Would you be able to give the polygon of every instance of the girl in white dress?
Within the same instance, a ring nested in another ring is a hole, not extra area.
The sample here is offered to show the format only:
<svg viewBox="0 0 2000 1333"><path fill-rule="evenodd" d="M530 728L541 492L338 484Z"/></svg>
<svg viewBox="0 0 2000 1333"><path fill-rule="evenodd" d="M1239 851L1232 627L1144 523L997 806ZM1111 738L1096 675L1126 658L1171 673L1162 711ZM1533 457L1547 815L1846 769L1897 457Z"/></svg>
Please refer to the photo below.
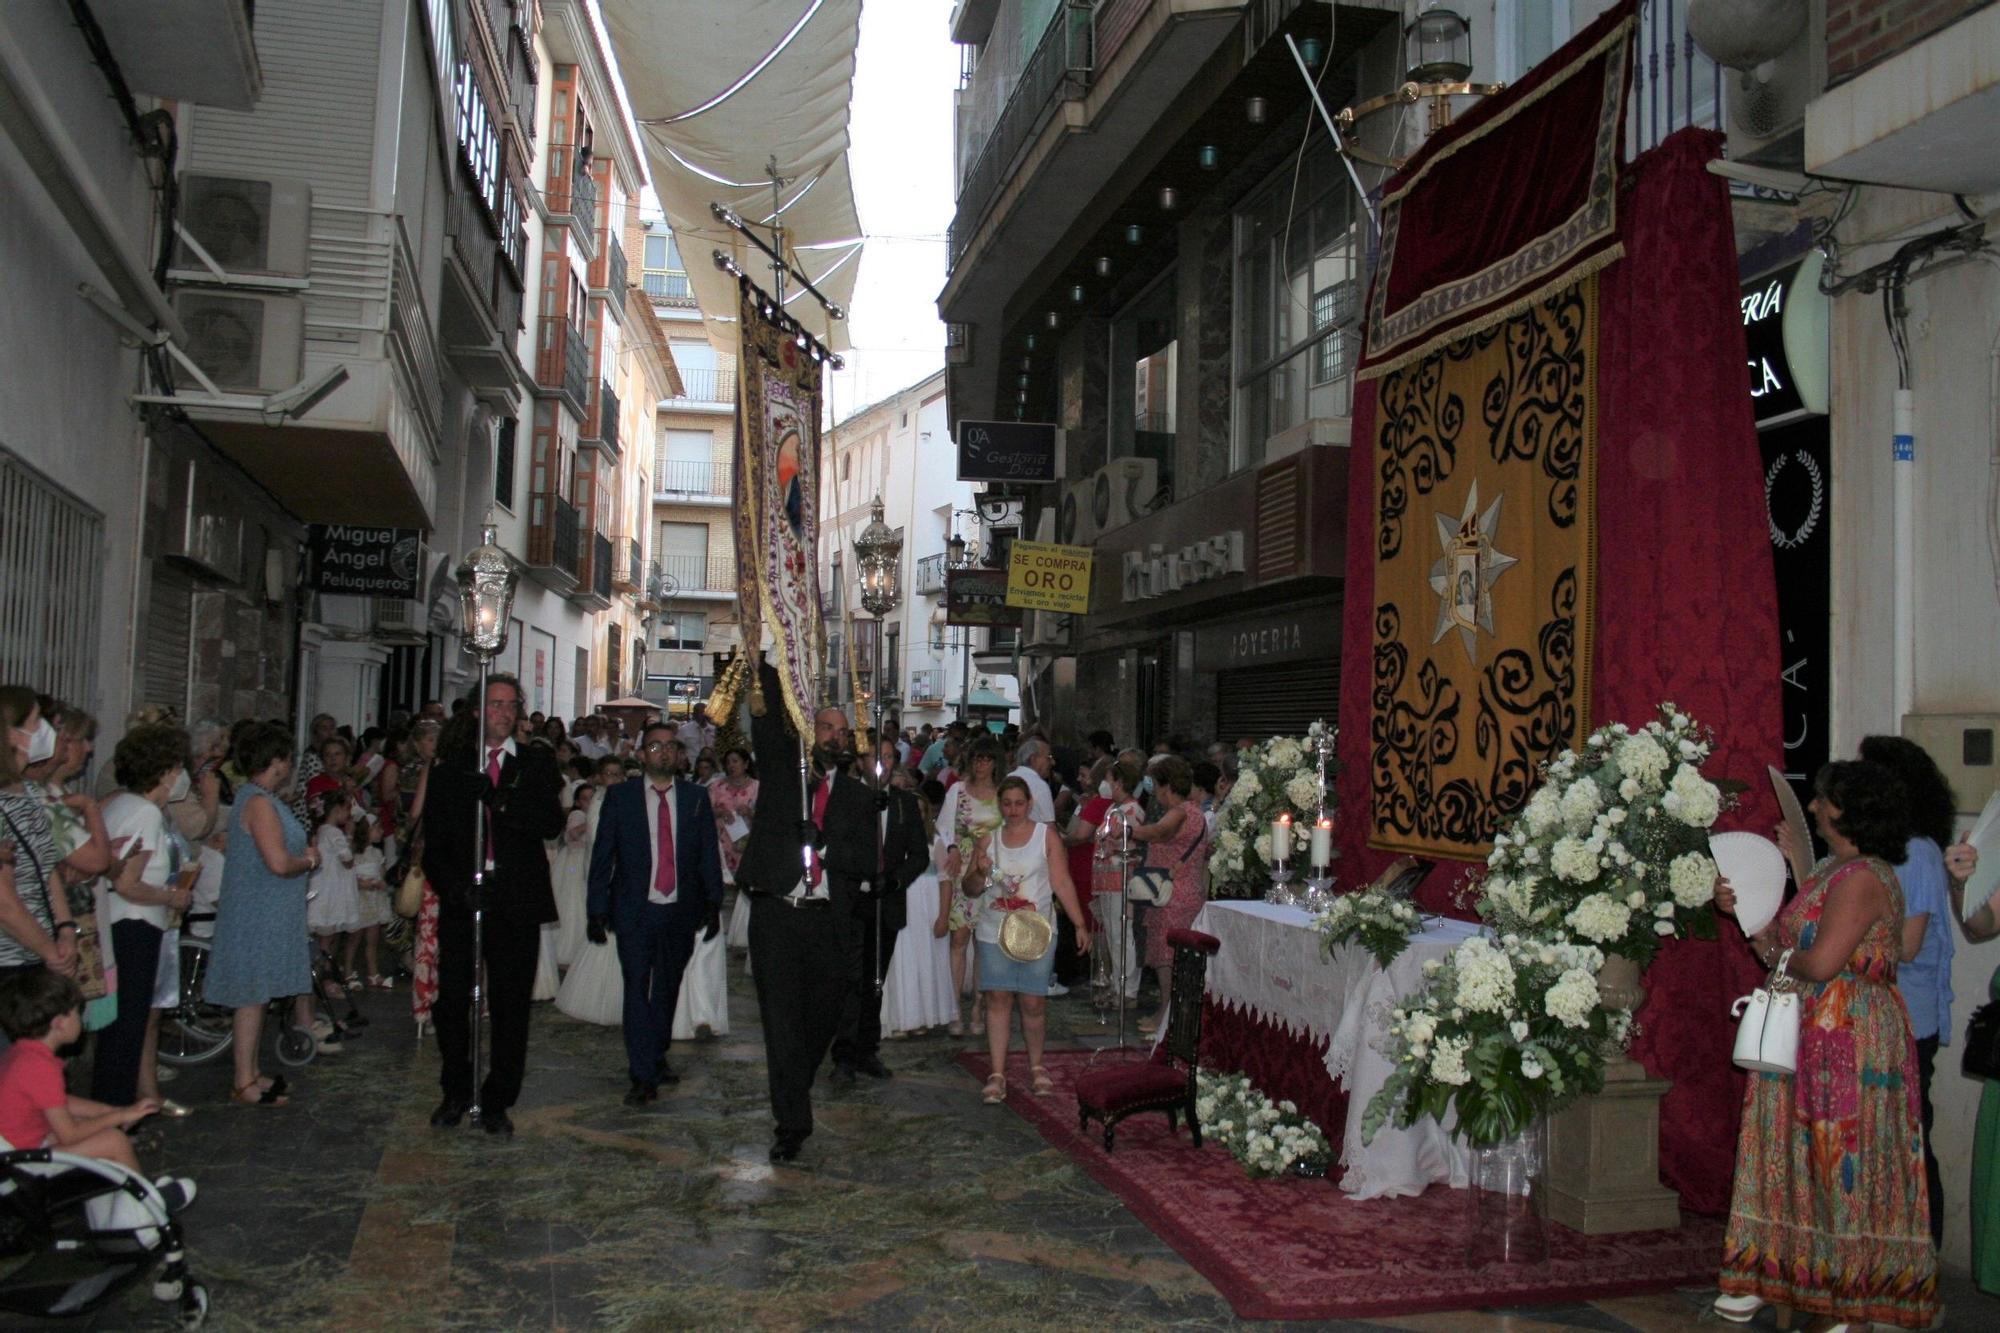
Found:
<svg viewBox="0 0 2000 1333"><path fill-rule="evenodd" d="M571 966L585 941L588 872L591 850L590 815L597 789L593 784L580 782L574 785L570 811L564 833L560 836L552 861L552 879L559 922L556 929L554 947L557 962L563 967Z"/></svg>
<svg viewBox="0 0 2000 1333"><path fill-rule="evenodd" d="M623 979L614 936L601 945L590 943L586 937L579 945L572 964L563 979L555 997L556 1008L570 1017L606 1026L621 1026L623 1017ZM603 801L594 798L589 804L584 841L586 848L594 844Z"/></svg>
<svg viewBox="0 0 2000 1333"><path fill-rule="evenodd" d="M344 793L332 793L312 798L310 809L317 822L311 838L320 855L320 867L310 875L307 927L330 957L336 957L335 945L338 936L361 926L361 905L348 831L352 820L352 802Z"/></svg>
<svg viewBox="0 0 2000 1333"><path fill-rule="evenodd" d="M349 934L347 944L348 953L343 965L345 973L358 973L361 958L366 957L368 986L387 989L393 984L383 971L381 961L381 927L388 924L393 914L387 884L386 860L380 823L370 820L360 850L355 854L354 869L358 889L360 930Z"/></svg>
<svg viewBox="0 0 2000 1333"><path fill-rule="evenodd" d="M948 924L941 927L940 899L942 887L939 870L944 854L944 843L932 840L929 868L907 889L907 920L897 938L883 990L881 1021L885 1036L901 1036L943 1026L959 1017L952 975ZM935 823L935 815L928 801L918 796L927 826Z"/></svg>
<svg viewBox="0 0 2000 1333"><path fill-rule="evenodd" d="M692 1040L701 1036L727 1036L730 1030L728 1010L727 953L730 943L728 930L719 930L714 939L704 939L698 930L693 952L684 974L675 1007L671 1035L673 1040ZM727 849L731 837L722 816L717 814L718 838ZM711 801L726 779L718 775L702 785L711 793ZM733 858L726 849L722 854L726 884L732 878L729 866Z"/></svg>

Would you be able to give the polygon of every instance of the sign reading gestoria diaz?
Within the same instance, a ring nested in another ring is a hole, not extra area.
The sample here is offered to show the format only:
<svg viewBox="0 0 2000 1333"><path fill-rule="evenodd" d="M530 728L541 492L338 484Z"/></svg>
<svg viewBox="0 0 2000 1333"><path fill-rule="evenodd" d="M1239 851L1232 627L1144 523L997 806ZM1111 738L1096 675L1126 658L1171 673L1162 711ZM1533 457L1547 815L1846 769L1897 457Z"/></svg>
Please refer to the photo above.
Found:
<svg viewBox="0 0 2000 1333"><path fill-rule="evenodd" d="M1059 433L1053 423L961 421L957 436L958 480L992 482L1046 482L1055 480Z"/></svg>
<svg viewBox="0 0 2000 1333"><path fill-rule="evenodd" d="M422 532L415 530L359 525L309 525L309 583L316 592L386 599L417 599L420 595Z"/></svg>
<svg viewBox="0 0 2000 1333"><path fill-rule="evenodd" d="M1006 605L1031 610L1071 614L1088 614L1093 556L1089 547L1017 540L1010 541Z"/></svg>

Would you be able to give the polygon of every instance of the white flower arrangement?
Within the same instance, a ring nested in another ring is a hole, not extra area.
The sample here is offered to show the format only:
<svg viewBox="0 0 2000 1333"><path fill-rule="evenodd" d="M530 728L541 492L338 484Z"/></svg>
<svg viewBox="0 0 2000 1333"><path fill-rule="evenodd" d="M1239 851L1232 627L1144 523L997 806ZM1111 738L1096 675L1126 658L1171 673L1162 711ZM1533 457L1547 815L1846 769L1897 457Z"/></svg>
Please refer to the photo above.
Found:
<svg viewBox="0 0 2000 1333"><path fill-rule="evenodd" d="M1270 879L1271 826L1283 813L1291 814L1294 844L1290 863L1303 871L1315 822L1322 810L1318 766L1318 744L1333 731L1322 721L1314 722L1304 737L1277 737L1238 754L1238 777L1217 811L1215 835L1209 866L1219 896L1261 897ZM1332 792L1326 792L1325 809L1332 810ZM1329 780L1335 768L1329 763Z"/></svg>
<svg viewBox="0 0 2000 1333"><path fill-rule="evenodd" d="M1714 937L1712 894L1715 866L1708 852L1708 832L1732 797L1701 771L1713 751L1712 736L1694 720L1669 703L1661 706L1655 719L1636 729L1621 723L1599 728L1577 749L1563 751L1543 765L1542 780L1515 817L1497 832L1478 911L1497 931L1527 934L1556 931L1646 964L1664 940L1680 936Z"/></svg>
<svg viewBox="0 0 2000 1333"><path fill-rule="evenodd" d="M1559 938L1531 938L1509 932L1495 939L1481 935L1466 940L1435 968L1427 965L1424 989L1391 1014L1385 1049L1392 1062L1392 1074L1364 1111L1363 1132L1369 1140L1388 1121L1407 1126L1426 1113L1443 1120L1455 1109L1457 1133L1475 1143L1494 1143L1518 1133L1536 1118L1602 1086L1604 1044L1624 1040L1630 1015L1603 1007L1595 977L1605 955L1596 947Z"/></svg>
<svg viewBox="0 0 2000 1333"><path fill-rule="evenodd" d="M1222 1144L1254 1178L1300 1172L1317 1175L1325 1173L1333 1158L1326 1136L1289 1101L1274 1102L1256 1089L1245 1075L1200 1071L1197 1076L1196 1113L1204 1133Z"/></svg>
<svg viewBox="0 0 2000 1333"><path fill-rule="evenodd" d="M1319 915L1316 926L1322 937L1322 955L1329 954L1336 945L1351 940L1357 941L1386 969L1406 948L1409 940L1422 926L1421 913L1407 899L1380 889L1373 888L1336 897Z"/></svg>

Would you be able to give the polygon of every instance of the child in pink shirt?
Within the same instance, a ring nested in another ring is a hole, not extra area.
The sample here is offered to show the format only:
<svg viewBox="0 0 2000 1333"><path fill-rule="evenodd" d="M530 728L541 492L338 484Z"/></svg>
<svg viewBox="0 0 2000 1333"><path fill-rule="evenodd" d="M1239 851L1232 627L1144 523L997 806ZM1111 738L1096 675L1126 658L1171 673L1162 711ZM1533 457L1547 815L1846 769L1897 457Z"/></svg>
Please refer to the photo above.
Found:
<svg viewBox="0 0 2000 1333"><path fill-rule="evenodd" d="M78 1040L82 1031L84 997L73 979L38 966L0 980L0 1028L13 1043L0 1057L0 1135L12 1149L52 1148L75 1155L114 1162L136 1173L140 1166L125 1128L158 1112L160 1103L148 1097L121 1109L67 1094L64 1079L64 1063L57 1050ZM155 1183L170 1211L177 1212L194 1198L194 1183L184 1178L162 1177Z"/></svg>

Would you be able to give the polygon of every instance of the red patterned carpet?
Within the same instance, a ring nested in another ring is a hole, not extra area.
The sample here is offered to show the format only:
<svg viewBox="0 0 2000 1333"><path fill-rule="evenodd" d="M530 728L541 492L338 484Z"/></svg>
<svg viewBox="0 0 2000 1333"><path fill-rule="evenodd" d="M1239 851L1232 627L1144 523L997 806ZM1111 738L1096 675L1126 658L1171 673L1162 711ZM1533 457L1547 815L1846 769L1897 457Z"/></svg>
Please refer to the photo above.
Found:
<svg viewBox="0 0 2000 1333"><path fill-rule="evenodd" d="M1590 1239L1550 1222L1550 1260L1540 1265L1465 1268L1464 1193L1439 1186L1414 1199L1352 1201L1327 1180L1251 1180L1225 1150L1211 1143L1195 1152L1185 1132L1171 1137L1163 1114L1136 1115L1119 1125L1116 1153L1106 1155L1096 1126L1088 1135L1078 1134L1073 1082L1093 1057L1085 1051L1050 1051L1046 1061L1057 1092L1046 1099L1031 1096L1025 1057L1017 1052L1010 1060L1008 1105L1106 1187L1221 1292L1241 1318L1336 1319L1585 1300L1712 1282L1720 1255L1722 1223L1690 1217L1679 1230ZM960 1065L982 1080L990 1070L986 1056L968 1051L957 1057Z"/></svg>

